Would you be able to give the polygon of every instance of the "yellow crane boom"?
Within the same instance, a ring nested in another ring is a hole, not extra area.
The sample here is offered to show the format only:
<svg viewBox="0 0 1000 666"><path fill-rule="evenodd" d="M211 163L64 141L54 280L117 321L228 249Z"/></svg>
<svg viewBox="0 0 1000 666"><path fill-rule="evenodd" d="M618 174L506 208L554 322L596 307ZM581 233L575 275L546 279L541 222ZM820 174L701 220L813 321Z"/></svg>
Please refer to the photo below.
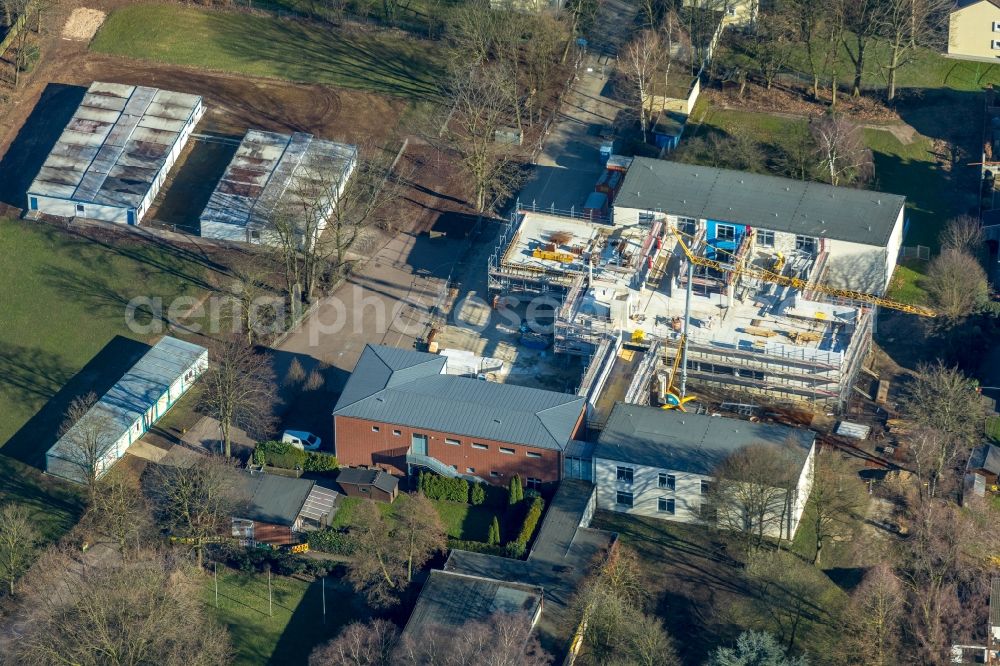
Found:
<svg viewBox="0 0 1000 666"><path fill-rule="evenodd" d="M697 256L693 253L684 241L681 232L671 226L670 230L676 238L688 261L696 265L739 276L745 276L801 290L811 290L828 295L880 306L926 317L936 317L937 313L933 310L923 306L907 304L864 292L841 289L813 283L794 277L782 275L765 269L715 260Z"/></svg>

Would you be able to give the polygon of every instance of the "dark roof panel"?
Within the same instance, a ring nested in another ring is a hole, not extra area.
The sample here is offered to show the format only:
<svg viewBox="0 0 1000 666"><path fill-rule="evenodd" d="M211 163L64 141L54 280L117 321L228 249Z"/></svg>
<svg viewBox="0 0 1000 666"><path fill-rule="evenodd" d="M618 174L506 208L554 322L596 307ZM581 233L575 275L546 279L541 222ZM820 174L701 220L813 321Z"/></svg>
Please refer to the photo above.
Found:
<svg viewBox="0 0 1000 666"><path fill-rule="evenodd" d="M906 199L902 196L778 177L648 158L636 157L628 170L621 189L613 203L617 207L657 211L689 217L742 224L777 231L883 247L887 244Z"/></svg>
<svg viewBox="0 0 1000 666"><path fill-rule="evenodd" d="M685 413L622 403L616 403L593 453L593 457L709 476L718 464L734 451L754 443L792 444L803 464L816 437L813 431L776 424L756 423L731 418Z"/></svg>
<svg viewBox="0 0 1000 666"><path fill-rule="evenodd" d="M290 526L294 524L313 488L314 482L309 480L292 478L266 473L253 473L243 472L236 477L239 489L249 498L249 504L239 517L273 524Z"/></svg>

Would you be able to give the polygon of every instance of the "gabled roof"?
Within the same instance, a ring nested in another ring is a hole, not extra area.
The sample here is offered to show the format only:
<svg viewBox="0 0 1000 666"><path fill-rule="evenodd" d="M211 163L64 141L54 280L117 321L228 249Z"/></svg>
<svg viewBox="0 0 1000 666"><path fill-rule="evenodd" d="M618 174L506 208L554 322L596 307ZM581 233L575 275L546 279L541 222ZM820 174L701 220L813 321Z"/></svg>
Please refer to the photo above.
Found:
<svg viewBox="0 0 1000 666"><path fill-rule="evenodd" d="M756 443L790 444L796 460L804 464L815 437L814 431L776 424L756 423L731 418L685 413L627 404L618 402L615 406L593 452L594 458L623 462L694 474L711 475L716 466L737 449Z"/></svg>
<svg viewBox="0 0 1000 666"><path fill-rule="evenodd" d="M343 416L535 447L562 450L571 438L584 408L585 399L577 396L532 388L489 382L471 378L442 374L447 361L445 357L419 352L367 345L334 410L334 416Z"/></svg>
<svg viewBox="0 0 1000 666"><path fill-rule="evenodd" d="M984 469L995 474L1000 475L1000 447L987 443L973 449L969 460L968 467L971 470Z"/></svg>
<svg viewBox="0 0 1000 666"><path fill-rule="evenodd" d="M880 247L886 247L905 200L902 196L778 177L648 158L636 157L627 172L621 188L614 201L615 206L759 227L763 229L838 240Z"/></svg>
<svg viewBox="0 0 1000 666"><path fill-rule="evenodd" d="M279 525L292 526L302 510L315 485L315 481L286 477L272 474L243 472L235 477L239 488L249 500L248 506L240 511L237 517Z"/></svg>
<svg viewBox="0 0 1000 666"><path fill-rule="evenodd" d="M368 485L373 486L387 493L393 493L396 489L398 485L398 479L382 470L372 470L360 468L347 468L341 469L337 477L337 483L343 485Z"/></svg>
<svg viewBox="0 0 1000 666"><path fill-rule="evenodd" d="M957 0L951 11L953 12L979 3L980 2L986 2L1000 9L1000 0Z"/></svg>

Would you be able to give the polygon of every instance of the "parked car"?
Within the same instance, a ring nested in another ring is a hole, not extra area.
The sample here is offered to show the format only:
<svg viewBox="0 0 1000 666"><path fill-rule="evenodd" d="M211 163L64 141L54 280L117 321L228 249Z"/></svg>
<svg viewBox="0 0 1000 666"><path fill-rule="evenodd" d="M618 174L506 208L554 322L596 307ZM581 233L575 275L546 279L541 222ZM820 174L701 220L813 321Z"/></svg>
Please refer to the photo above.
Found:
<svg viewBox="0 0 1000 666"><path fill-rule="evenodd" d="M308 451L314 451L319 449L322 442L319 437L309 432L292 430L284 430L281 441L292 444L294 447Z"/></svg>

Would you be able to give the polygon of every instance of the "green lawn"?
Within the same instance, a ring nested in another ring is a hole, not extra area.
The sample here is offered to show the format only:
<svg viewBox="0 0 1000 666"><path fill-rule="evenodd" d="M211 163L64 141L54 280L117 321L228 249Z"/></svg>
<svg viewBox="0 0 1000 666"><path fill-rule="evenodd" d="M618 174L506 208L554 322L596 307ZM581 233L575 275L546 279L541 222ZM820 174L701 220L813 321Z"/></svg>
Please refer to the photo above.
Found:
<svg viewBox="0 0 1000 666"><path fill-rule="evenodd" d="M228 627L235 653L235 663L257 666L264 664L305 664L313 647L335 636L340 628L363 615L364 608L349 586L336 579L328 579L326 583L326 620L324 624L322 612L322 583L293 577L272 576L272 608L269 616L267 575L247 574L227 569L219 569L219 607L216 609L214 580L211 574L206 576L202 597L210 613Z"/></svg>
<svg viewBox="0 0 1000 666"><path fill-rule="evenodd" d="M985 432L988 438L995 442L1000 442L1000 416L991 416L986 419Z"/></svg>
<svg viewBox="0 0 1000 666"><path fill-rule="evenodd" d="M126 304L134 297L162 298L165 310L175 296L200 296L210 286L206 281L215 267L207 259L170 247L134 239L107 241L88 237L52 225L0 219L0 283L6 288L0 308L0 409L0 443L5 444L4 453L27 462L37 462L50 443L44 438L53 436L72 397L101 386L104 391L116 378L109 375L122 370L124 348L131 354L143 348L132 341L149 342L157 333L132 332L125 323Z"/></svg>
<svg viewBox="0 0 1000 666"><path fill-rule="evenodd" d="M443 521L448 537L455 539L470 541L487 542L489 528L494 516L502 520L502 515L491 507L470 505L461 503L444 501L433 501Z"/></svg>
<svg viewBox="0 0 1000 666"><path fill-rule="evenodd" d="M434 98L443 72L442 56L437 43L387 32L349 32L342 29L299 21L278 19L272 16L225 12L168 4L141 4L122 7L110 15L90 45L93 51L255 76L334 85L418 99Z"/></svg>
<svg viewBox="0 0 1000 666"><path fill-rule="evenodd" d="M441 518L448 537L462 540L486 542L490 524L494 515L502 518L502 513L495 511L493 508L439 500L432 500ZM331 523L331 528L341 528L350 524L355 508L363 499L346 497L340 501L338 511ZM386 516L391 512L393 505L385 503L378 503L379 509ZM395 503L408 502L409 496L401 493Z"/></svg>

